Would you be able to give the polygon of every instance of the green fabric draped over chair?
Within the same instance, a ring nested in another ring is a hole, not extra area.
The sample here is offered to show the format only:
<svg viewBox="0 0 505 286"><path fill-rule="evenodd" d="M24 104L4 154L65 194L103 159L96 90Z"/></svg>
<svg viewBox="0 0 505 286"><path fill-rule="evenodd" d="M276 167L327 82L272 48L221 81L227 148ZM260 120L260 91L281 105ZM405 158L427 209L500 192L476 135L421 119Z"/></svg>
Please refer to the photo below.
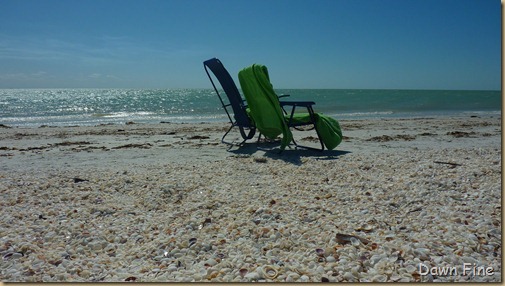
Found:
<svg viewBox="0 0 505 286"><path fill-rule="evenodd" d="M293 141L293 135L289 127L301 126L313 124L320 140L327 149L331 150L338 146L342 140L342 132L338 121L328 116L318 113L313 112L312 106L315 102L298 102L280 101L271 84L267 67L263 65L255 64L242 70L238 74L242 91L246 99L248 106L247 110L257 129L267 138L273 139L282 134L281 145L281 150L284 150ZM290 114L286 113L282 108L286 106L297 107L306 107L309 113L295 113L294 111Z"/></svg>

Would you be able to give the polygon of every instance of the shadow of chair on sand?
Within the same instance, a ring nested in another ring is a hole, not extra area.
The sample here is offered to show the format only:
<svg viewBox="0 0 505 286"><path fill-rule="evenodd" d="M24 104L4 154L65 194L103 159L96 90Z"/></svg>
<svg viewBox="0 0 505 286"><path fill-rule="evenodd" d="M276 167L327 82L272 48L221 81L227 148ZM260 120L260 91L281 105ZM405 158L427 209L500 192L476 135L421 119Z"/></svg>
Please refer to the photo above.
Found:
<svg viewBox="0 0 505 286"><path fill-rule="evenodd" d="M228 152L232 153L238 156L252 156L257 153L264 152L264 156L275 160L279 160L296 165L303 165L301 158L306 157L314 158L316 160L336 160L341 156L352 152L349 151L339 150L323 150L325 151L297 148L299 149L287 147L281 154L280 151L278 142L262 142L260 143L253 143L243 144L239 146L235 145L229 147Z"/></svg>

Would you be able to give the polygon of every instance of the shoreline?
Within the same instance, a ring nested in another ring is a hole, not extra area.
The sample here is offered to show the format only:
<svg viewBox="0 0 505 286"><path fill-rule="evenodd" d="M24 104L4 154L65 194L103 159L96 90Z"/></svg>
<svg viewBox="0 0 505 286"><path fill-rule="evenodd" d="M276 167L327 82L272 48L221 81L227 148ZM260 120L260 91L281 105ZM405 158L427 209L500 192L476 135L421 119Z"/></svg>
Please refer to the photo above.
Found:
<svg viewBox="0 0 505 286"><path fill-rule="evenodd" d="M372 281L376 282L455 281L501 281L501 115L493 117L459 117L369 120L340 120L344 141L333 151L286 150L278 155L278 144L264 143L256 144L256 137L244 146L230 148L220 142L230 123L172 123L33 128L0 128L0 189L2 193L0 235L0 253L4 259L0 272L4 280L22 282L49 281L159 282L170 281L304 281L311 282ZM491 269L493 275L436 275L427 270L466 265ZM317 146L312 132L294 132L295 139L302 144ZM233 130L226 139L240 143L238 130Z"/></svg>
<svg viewBox="0 0 505 286"><path fill-rule="evenodd" d="M108 125L141 124L205 124L203 123L213 124L228 123L229 121L223 109L222 113L212 115L208 114L197 116L166 117L154 114L145 118L141 117L135 117L135 112L131 114L129 119L125 116L120 116L121 120L113 116L101 121L92 119L88 120L78 119L73 120L69 123L64 121L55 121L51 123L46 122L42 123L28 123L18 124L14 123L10 124L0 119L0 128L39 128L48 127L52 128L61 127L88 127ZM418 113L412 112L396 112L390 111L376 112L368 112L344 113L338 114L322 112L340 121L369 120L405 120L428 119L438 119L459 118L464 119L469 117L474 118L486 118L501 117L501 110L497 110L475 111L442 111L422 112ZM180 119L189 117L194 119ZM94 118L94 114L89 117Z"/></svg>

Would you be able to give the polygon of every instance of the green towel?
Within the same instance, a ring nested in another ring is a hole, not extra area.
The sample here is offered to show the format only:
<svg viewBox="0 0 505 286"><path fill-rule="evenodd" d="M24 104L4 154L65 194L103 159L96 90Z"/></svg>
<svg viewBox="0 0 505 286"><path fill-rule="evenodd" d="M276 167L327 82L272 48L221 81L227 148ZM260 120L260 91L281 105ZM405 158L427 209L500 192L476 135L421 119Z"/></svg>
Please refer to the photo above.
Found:
<svg viewBox="0 0 505 286"><path fill-rule="evenodd" d="M239 81L250 111L249 114L257 129L266 137L270 139L275 139L278 135L283 134L281 142L281 150L284 150L287 145L292 141L292 134L285 121L284 114L282 110L277 96L274 91L269 79L268 71L265 66L255 64L246 68L239 72Z"/></svg>
<svg viewBox="0 0 505 286"><path fill-rule="evenodd" d="M316 128L320 135L324 144L328 150L332 150L340 144L342 140L342 133L341 128L337 120L336 120L331 117L324 115L320 113L316 113Z"/></svg>
<svg viewBox="0 0 505 286"><path fill-rule="evenodd" d="M284 150L287 145L292 141L292 134L287 124L290 115L285 115L280 105L278 97L275 92L269 78L268 70L266 66L254 64L252 66L245 68L239 72L239 78L240 84L248 105L249 115L254 122L258 130L267 138L274 139L282 133L281 150ZM332 150L342 142L342 132L339 124L335 119L316 112L316 128L323 142L327 149ZM306 123L310 122L310 115L307 113L295 113L292 123Z"/></svg>
<svg viewBox="0 0 505 286"><path fill-rule="evenodd" d="M328 150L332 150L340 144L342 140L342 132L338 121L332 118L321 113L315 113L316 129L320 136L325 146ZM292 122L295 123L307 123L311 122L310 115L309 113L295 113ZM290 115L286 115L286 121L289 120Z"/></svg>

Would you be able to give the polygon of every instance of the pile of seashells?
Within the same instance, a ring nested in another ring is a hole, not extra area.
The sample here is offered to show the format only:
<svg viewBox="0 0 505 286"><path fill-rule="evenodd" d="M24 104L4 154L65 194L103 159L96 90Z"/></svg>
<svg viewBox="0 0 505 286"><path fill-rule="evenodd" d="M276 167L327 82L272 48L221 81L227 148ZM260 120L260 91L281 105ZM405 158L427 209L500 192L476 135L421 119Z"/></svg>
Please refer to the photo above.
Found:
<svg viewBox="0 0 505 286"><path fill-rule="evenodd" d="M3 281L37 282L72 281L97 281L176 282L209 281L362 282L501 281L501 163L498 149L475 149L413 150L384 153L353 153L330 160L302 157L299 165L284 161L281 156L258 160L253 156L230 156L219 161L209 162L127 166L105 166L101 169L67 169L62 167L34 172L0 173L1 209L0 236L0 274ZM493 269L493 275L439 275L432 273L422 273L421 264L427 267L461 267L464 263ZM458 165L440 164L434 161L451 161L458 157Z"/></svg>

